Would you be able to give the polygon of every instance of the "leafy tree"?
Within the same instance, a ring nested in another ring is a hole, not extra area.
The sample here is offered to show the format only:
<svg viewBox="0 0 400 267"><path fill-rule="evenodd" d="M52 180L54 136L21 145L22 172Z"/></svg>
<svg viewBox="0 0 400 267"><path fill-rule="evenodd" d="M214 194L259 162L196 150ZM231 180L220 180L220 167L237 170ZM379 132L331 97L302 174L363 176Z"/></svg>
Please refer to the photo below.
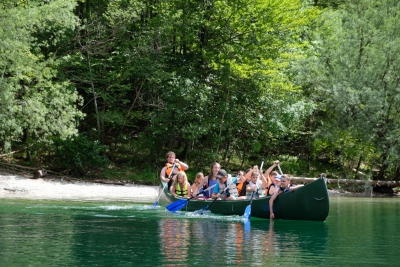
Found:
<svg viewBox="0 0 400 267"><path fill-rule="evenodd" d="M300 1L234 1L170 1L168 7L158 10L160 25L165 25L163 43L164 51L173 58L174 79L165 85L160 95L162 100L166 102L152 113L151 124L147 129L153 134L162 134L166 140L163 145L171 146L170 141L175 141L175 146L183 145L202 150L202 160L209 155L211 159L223 151L228 155L234 152L259 153L262 146L267 147L270 140L264 136L289 134L291 126L309 110L308 104L301 100L301 91L293 86L287 72L290 62L302 56L301 48L306 44L301 41L302 27L307 27L318 13L310 7L302 7Z"/></svg>
<svg viewBox="0 0 400 267"><path fill-rule="evenodd" d="M75 1L57 0L46 3L39 1L23 1L0 9L1 24L0 31L0 118L0 139L4 141L4 146L7 150L11 149L11 142L32 139L38 141L44 141L53 136L64 138L77 133L77 123L83 115L77 108L80 99L75 89L68 81L59 77L57 69L61 59L57 57L56 50L65 40L66 35L78 25L72 10L76 7Z"/></svg>
<svg viewBox="0 0 400 267"><path fill-rule="evenodd" d="M291 83L290 63L304 56L303 49L308 45L301 35L318 14L317 10L298 1L185 1L181 0L157 1L117 0L105 1L99 0L80 5L79 12L83 28L77 35L73 54L63 66L85 100L84 111L88 114L80 130L110 146L110 157L132 154L146 162L164 155L165 150L174 150L184 157L189 157L195 162L201 164L217 159L220 155L229 162L229 155L239 155L242 159L268 151L272 154L282 148L282 141L294 132L303 131L302 120L314 107L302 98L302 91Z"/></svg>
<svg viewBox="0 0 400 267"><path fill-rule="evenodd" d="M300 75L303 84L309 88L310 94L319 105L319 109L325 113L320 131L326 139L333 143L352 144L344 149L342 145L333 147L337 150L336 155L341 155L343 163L347 164L350 169L354 167L359 168L361 163L366 164L371 169L376 164L380 166L380 174L374 178L381 179L386 176L399 177L400 146L399 141L400 123L398 114L400 110L400 98L398 97L400 56L399 37L398 33L399 21L398 12L400 4L396 1L353 0L343 5L341 9L326 13L323 29L317 33L312 57L302 64ZM355 158L359 159L355 165L351 164ZM354 155L356 151L358 156Z"/></svg>
<svg viewBox="0 0 400 267"><path fill-rule="evenodd" d="M50 160L54 167L69 170L69 174L76 175L86 175L90 176L90 171L96 171L103 168L106 168L110 161L104 156L107 147L100 144L99 141L92 141L87 139L87 137L79 135L73 138L68 138L64 140L59 138L54 138L51 148L54 152L54 153Z"/></svg>

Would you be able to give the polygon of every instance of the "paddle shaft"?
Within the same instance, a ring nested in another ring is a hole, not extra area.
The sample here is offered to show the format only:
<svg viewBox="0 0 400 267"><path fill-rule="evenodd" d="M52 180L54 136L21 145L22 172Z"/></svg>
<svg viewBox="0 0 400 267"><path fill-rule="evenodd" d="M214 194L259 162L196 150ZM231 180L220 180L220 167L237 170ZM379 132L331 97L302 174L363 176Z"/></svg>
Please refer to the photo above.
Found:
<svg viewBox="0 0 400 267"><path fill-rule="evenodd" d="M278 163L278 168L280 172L281 175L283 175L283 173L279 164Z"/></svg>
<svg viewBox="0 0 400 267"><path fill-rule="evenodd" d="M253 199L255 191L253 191L249 205L247 206L243 215L243 217L246 221L247 220L250 218L251 212L251 206ZM257 177L256 186L258 190L257 182L258 184L259 177L264 163L264 159L262 159L262 162L260 168L259 173Z"/></svg>
<svg viewBox="0 0 400 267"><path fill-rule="evenodd" d="M211 205L215 203L218 198L216 197L210 204L200 210L207 210ZM230 183L230 184L226 186L226 187L221 194L226 192L226 191L231 184L232 186L232 183ZM215 183L214 187L216 185Z"/></svg>
<svg viewBox="0 0 400 267"><path fill-rule="evenodd" d="M263 159L261 164L260 167L259 172L257 177L256 186L258 190L258 183L262 169L264 163L264 159ZM253 194L252 197L253 199ZM253 193L254 195L254 192Z"/></svg>
<svg viewBox="0 0 400 267"><path fill-rule="evenodd" d="M215 187L216 185L215 183L214 185L200 192L193 196L192 196L188 199L186 200L188 200L192 199L205 192L206 191L207 191Z"/></svg>
<svg viewBox="0 0 400 267"><path fill-rule="evenodd" d="M249 204L251 207L252 202L254 198L254 195L255 191L253 191L251 199Z"/></svg>
<svg viewBox="0 0 400 267"><path fill-rule="evenodd" d="M218 198L215 198L211 203L201 210L208 210L208 209L211 205L215 203Z"/></svg>
<svg viewBox="0 0 400 267"><path fill-rule="evenodd" d="M152 205L157 206L160 198L162 194L165 189L165 188L168 184L168 183L167 181L165 185L164 185L163 189L160 193L157 199L157 201ZM168 178L169 180L173 172L173 170L175 167L175 161L174 163L171 170L170 175L169 173Z"/></svg>

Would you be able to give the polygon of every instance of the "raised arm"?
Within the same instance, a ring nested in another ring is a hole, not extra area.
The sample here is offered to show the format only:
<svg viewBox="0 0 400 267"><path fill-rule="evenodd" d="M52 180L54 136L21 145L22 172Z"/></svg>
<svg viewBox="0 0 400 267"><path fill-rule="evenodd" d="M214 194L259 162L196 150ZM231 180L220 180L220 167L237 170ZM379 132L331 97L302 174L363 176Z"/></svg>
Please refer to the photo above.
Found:
<svg viewBox="0 0 400 267"><path fill-rule="evenodd" d="M254 170L258 170L258 166L256 164L253 168L248 171L245 175L245 180L248 181L251 179L252 173Z"/></svg>
<svg viewBox="0 0 400 267"><path fill-rule="evenodd" d="M238 183L242 183L246 181L246 179L244 175L244 172L242 171L239 172L239 176L237 182Z"/></svg>
<svg viewBox="0 0 400 267"><path fill-rule="evenodd" d="M270 167L265 171L264 176L269 178L270 173L272 172L275 167L279 164L279 160L276 160L271 167Z"/></svg>
<svg viewBox="0 0 400 267"><path fill-rule="evenodd" d="M181 164L179 165L183 168L182 169L186 171L189 167L186 163L183 162L178 159L175 159L175 163Z"/></svg>
<svg viewBox="0 0 400 267"><path fill-rule="evenodd" d="M266 189L268 186L268 181L264 175L263 173L262 175L262 170L260 170L260 179L262 182L262 188Z"/></svg>

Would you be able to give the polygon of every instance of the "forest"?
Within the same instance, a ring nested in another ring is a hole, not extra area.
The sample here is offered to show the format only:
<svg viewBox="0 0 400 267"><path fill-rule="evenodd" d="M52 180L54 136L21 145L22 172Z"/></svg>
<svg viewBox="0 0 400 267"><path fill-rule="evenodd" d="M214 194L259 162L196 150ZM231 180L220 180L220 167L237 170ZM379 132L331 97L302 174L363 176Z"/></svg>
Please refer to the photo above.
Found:
<svg viewBox="0 0 400 267"><path fill-rule="evenodd" d="M143 181L156 181L168 151L174 151L179 159L189 164L193 176L198 171L209 172L211 163L218 160L225 169L232 171L259 165L263 157L266 166L279 159L284 172L299 176L315 177L323 171L329 177L380 180L400 180L400 37L400 1L389 0L119 0L0 0L0 162L41 168L73 176L134 179Z"/></svg>

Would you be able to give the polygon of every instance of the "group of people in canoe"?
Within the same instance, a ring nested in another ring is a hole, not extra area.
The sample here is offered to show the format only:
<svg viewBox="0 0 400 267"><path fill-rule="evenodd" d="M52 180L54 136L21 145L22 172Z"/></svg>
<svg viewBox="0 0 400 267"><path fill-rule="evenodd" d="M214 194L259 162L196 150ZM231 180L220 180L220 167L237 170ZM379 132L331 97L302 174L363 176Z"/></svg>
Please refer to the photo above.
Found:
<svg viewBox="0 0 400 267"><path fill-rule="evenodd" d="M280 174L273 169L280 163L277 159L264 173L256 166L247 170L246 172L240 171L236 178L230 175L222 168L218 162L214 162L211 167L210 173L206 176L201 172L197 173L194 183L190 185L185 171L189 168L187 164L177 159L175 153L171 151L167 153L167 163L162 169L160 175L161 181L168 184L168 188L173 196L178 197L204 199L213 199L238 200L266 197L271 196L270 202L271 210L272 211L273 202L279 194L289 191L293 191L303 185L294 185L290 183L290 177L285 174ZM271 212L271 218L273 218L273 212Z"/></svg>

